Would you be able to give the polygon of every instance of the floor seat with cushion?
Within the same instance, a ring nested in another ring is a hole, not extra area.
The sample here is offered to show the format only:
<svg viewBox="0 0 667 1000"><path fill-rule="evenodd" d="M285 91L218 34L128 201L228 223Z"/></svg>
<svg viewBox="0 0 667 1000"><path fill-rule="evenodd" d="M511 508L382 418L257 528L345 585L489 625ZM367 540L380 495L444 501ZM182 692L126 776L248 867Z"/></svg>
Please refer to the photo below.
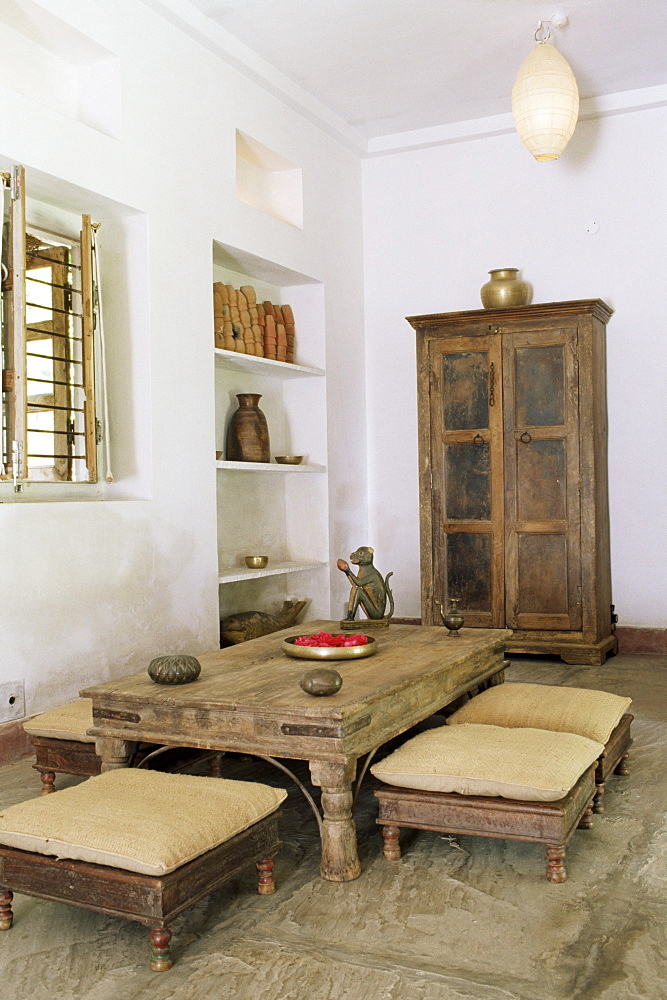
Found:
<svg viewBox="0 0 667 1000"><path fill-rule="evenodd" d="M625 775L629 773L628 759L631 743L630 726L633 716L628 712L632 699L605 691L519 682L507 683L490 688L472 698L447 719L448 725L467 724L484 724L515 728L524 727L577 734L605 744L596 769L596 793L594 807L596 813L604 813L602 798L606 779L612 773Z"/></svg>
<svg viewBox="0 0 667 1000"><path fill-rule="evenodd" d="M69 904L140 922L151 928L149 938L152 946L151 969L162 972L171 966L169 924L185 910L254 863L260 871L258 890L263 894L274 893L273 858L279 847L278 824L279 808L287 793L281 789L258 783L129 768L107 771L75 786L25 801L0 811L0 930L9 930L13 917L11 906L14 892Z"/></svg>
<svg viewBox="0 0 667 1000"><path fill-rule="evenodd" d="M557 883L565 881L565 846L577 827L591 828L596 763L605 746L580 735L525 728L511 728L478 724L464 724L430 729L413 737L370 770L383 783L375 792L379 805L377 822L382 826L385 859L400 859L399 829L410 828L541 843L547 848L547 880Z"/></svg>
<svg viewBox="0 0 667 1000"><path fill-rule="evenodd" d="M72 702L52 708L24 722L23 727L30 737L35 753L35 763L33 767L40 773L43 795L53 792L56 774L61 773L86 777L101 774L101 759L96 752L94 738L86 734L93 727L92 699L78 699ZM190 768L206 760L213 773L219 773L219 752L191 748L159 747L153 744L140 744L132 760L133 766L145 762L145 766L162 770L179 771Z"/></svg>

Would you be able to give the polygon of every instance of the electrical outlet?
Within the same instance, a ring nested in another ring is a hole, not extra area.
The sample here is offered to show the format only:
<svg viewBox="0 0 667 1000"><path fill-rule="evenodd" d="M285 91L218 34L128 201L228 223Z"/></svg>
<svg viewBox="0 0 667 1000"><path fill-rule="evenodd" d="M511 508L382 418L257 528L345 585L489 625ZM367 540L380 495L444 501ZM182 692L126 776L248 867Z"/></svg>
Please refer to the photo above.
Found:
<svg viewBox="0 0 667 1000"><path fill-rule="evenodd" d="M0 724L25 717L25 700L24 681L9 681L11 682L0 683Z"/></svg>

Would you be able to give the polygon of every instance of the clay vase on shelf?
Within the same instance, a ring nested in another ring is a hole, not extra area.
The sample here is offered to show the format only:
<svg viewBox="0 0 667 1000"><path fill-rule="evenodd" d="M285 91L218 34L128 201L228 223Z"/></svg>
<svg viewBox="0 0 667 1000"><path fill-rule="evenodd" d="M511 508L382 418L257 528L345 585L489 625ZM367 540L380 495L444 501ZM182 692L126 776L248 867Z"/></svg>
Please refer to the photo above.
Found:
<svg viewBox="0 0 667 1000"><path fill-rule="evenodd" d="M265 416L258 406L261 395L252 393L236 394L239 402L238 409L233 413L227 429L225 457L227 461L270 462L270 445L268 427Z"/></svg>
<svg viewBox="0 0 667 1000"><path fill-rule="evenodd" d="M482 286L480 293L484 309L503 308L525 305L529 303L531 295L531 289L528 283L518 278L518 268L503 268L489 271L490 279Z"/></svg>

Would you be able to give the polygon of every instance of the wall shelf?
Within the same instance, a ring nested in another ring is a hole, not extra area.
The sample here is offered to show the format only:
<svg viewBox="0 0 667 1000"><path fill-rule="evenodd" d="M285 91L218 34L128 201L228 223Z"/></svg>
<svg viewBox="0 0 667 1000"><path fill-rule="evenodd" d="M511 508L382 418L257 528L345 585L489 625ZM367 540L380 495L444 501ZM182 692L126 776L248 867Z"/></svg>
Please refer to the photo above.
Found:
<svg viewBox="0 0 667 1000"><path fill-rule="evenodd" d="M216 468L229 471L254 472L285 473L322 473L326 472L326 467L322 465L310 464L293 465L276 463L262 463L238 461L228 461L222 460L216 462Z"/></svg>
<svg viewBox="0 0 667 1000"><path fill-rule="evenodd" d="M316 561L299 561L297 562L283 562L260 569L252 569L242 566L220 571L219 584L225 584L294 573L319 568L327 563Z"/></svg>
<svg viewBox="0 0 667 1000"><path fill-rule="evenodd" d="M214 348L216 364L223 367L229 367L246 374L273 376L284 378L313 377L321 377L325 375L324 370L314 367L289 363L266 358L262 358L217 348Z"/></svg>

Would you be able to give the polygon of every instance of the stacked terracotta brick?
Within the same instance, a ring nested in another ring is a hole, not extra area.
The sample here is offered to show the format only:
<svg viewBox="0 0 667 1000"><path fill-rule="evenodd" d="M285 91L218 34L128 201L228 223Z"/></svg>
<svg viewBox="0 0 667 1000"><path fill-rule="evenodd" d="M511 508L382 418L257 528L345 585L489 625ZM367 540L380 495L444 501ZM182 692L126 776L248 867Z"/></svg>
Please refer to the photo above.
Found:
<svg viewBox="0 0 667 1000"><path fill-rule="evenodd" d="M242 286L237 290L231 285L216 281L213 285L215 346L222 349L292 363L294 359L294 317L290 305L279 305L266 301L258 304L253 286Z"/></svg>

